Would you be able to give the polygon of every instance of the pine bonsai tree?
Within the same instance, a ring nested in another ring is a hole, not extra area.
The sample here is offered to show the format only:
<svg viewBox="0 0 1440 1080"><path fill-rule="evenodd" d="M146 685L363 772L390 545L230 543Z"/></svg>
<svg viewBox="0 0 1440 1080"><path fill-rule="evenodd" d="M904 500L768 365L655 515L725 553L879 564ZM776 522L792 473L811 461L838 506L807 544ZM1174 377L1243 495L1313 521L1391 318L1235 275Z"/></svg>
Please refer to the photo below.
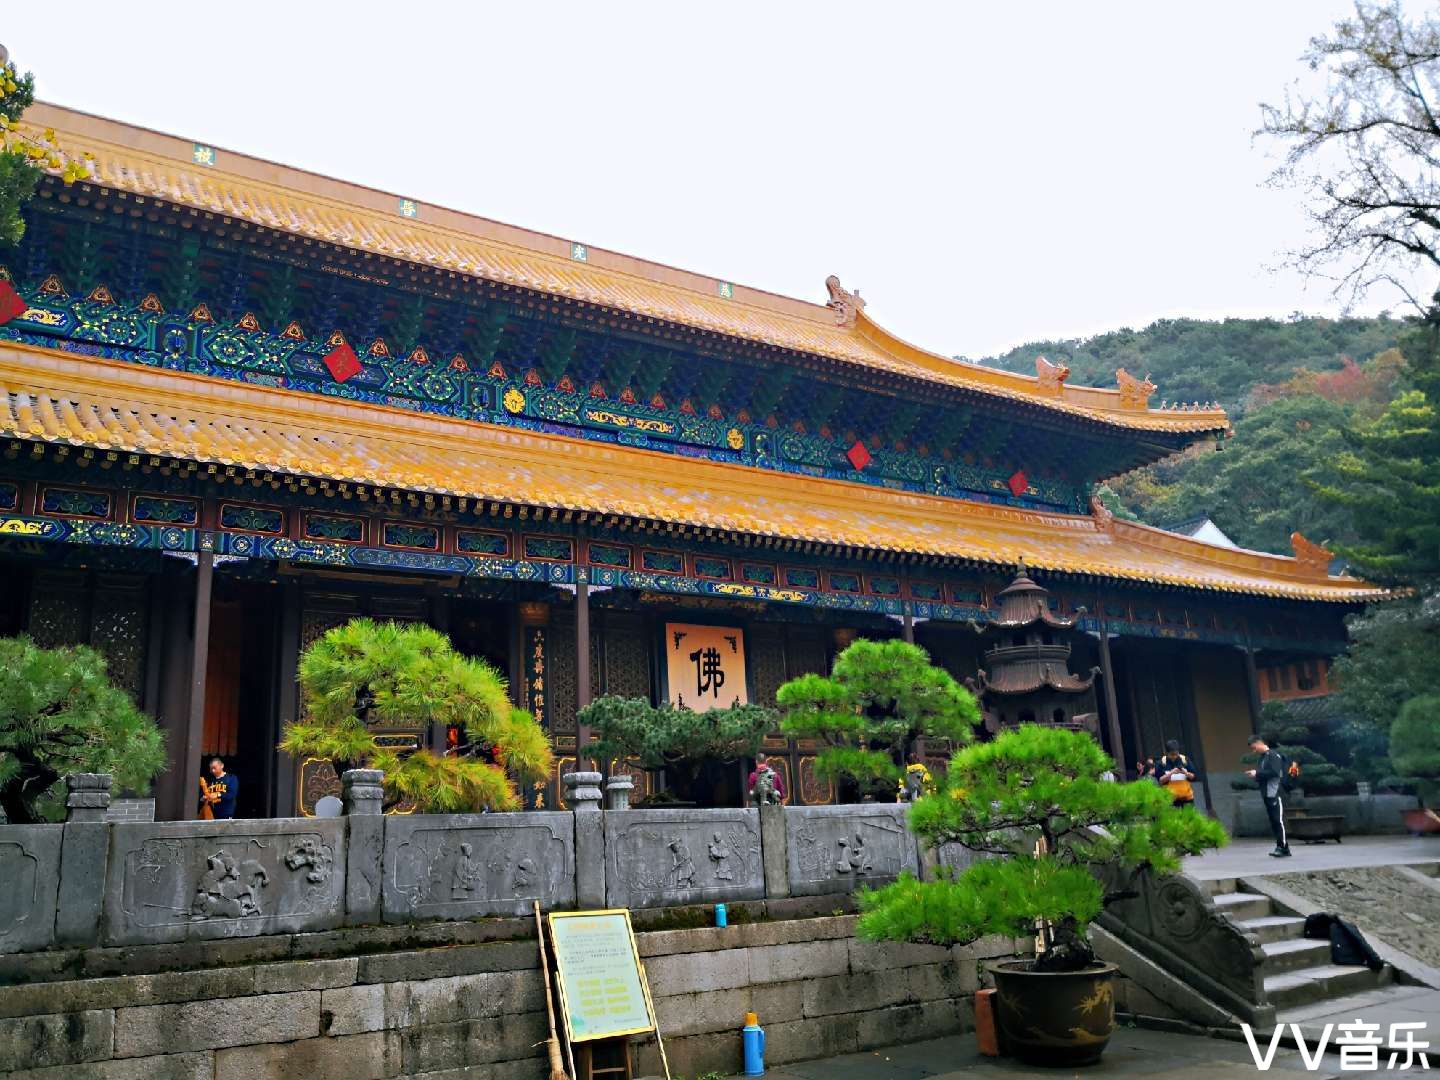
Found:
<svg viewBox="0 0 1440 1080"><path fill-rule="evenodd" d="M776 723L774 711L751 703L699 712L666 704L653 707L647 699L603 696L577 713L578 724L590 726L595 736L586 753L598 761L634 759L646 770L668 769L678 795L687 799L695 793L696 781L706 761L726 762L754 755Z"/></svg>
<svg viewBox="0 0 1440 1080"><path fill-rule="evenodd" d="M83 772L111 773L117 788L144 792L166 763L164 733L137 708L126 693L109 682L104 657L89 647L43 649L23 636L0 641L0 741L0 803L10 824L21 824L64 818L64 775Z"/></svg>
<svg viewBox="0 0 1440 1080"><path fill-rule="evenodd" d="M1123 784L1102 778L1116 766L1093 739L1084 733L1029 724L999 734L992 742L964 747L955 754L936 794L914 803L909 812L910 828L933 847L953 842L986 856L952 877L923 883L908 875L891 885L860 894L860 937L960 945L993 934L1027 938L1040 920L1046 947L1034 970L1080 970L1095 961L1084 932L1108 899L1094 870L1112 865L1173 871L1181 855L1219 846L1228 840L1219 823L1189 808L1175 809L1166 790L1146 780Z"/></svg>
<svg viewBox="0 0 1440 1080"><path fill-rule="evenodd" d="M1413 698L1404 704L1391 729L1389 750L1392 763L1404 781L1415 786L1423 807L1434 809L1440 806L1440 694Z"/></svg>
<svg viewBox="0 0 1440 1080"><path fill-rule="evenodd" d="M969 741L981 715L973 696L941 668L933 665L924 649L900 640L876 641L858 639L835 658L831 675L805 674L782 685L777 692L777 701L784 713L781 728L784 733L797 738L821 740L826 746L816 756L816 771L821 777L851 781L862 793L873 792L893 797L912 746L919 737L945 738L960 743Z"/></svg>
<svg viewBox="0 0 1440 1080"><path fill-rule="evenodd" d="M300 658L299 675L306 717L286 725L280 748L293 755L329 759L338 774L349 768L366 767L384 770L387 806L410 801L420 812L437 813L519 809L520 801L515 781L537 779L548 774L552 759L546 736L530 714L510 705L504 680L491 666L456 653L445 635L427 626L357 619L330 631L311 645ZM425 749L405 755L377 743L373 726L410 726L423 729L432 723L463 728L468 741L464 752L441 756Z"/></svg>

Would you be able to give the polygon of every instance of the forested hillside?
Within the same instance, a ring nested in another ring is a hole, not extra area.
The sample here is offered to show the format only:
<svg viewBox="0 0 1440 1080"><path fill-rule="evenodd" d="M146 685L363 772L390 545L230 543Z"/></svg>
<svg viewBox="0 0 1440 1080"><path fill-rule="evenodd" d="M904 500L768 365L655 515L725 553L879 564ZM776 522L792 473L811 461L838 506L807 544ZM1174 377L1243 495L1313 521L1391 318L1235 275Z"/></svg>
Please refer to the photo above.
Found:
<svg viewBox="0 0 1440 1080"><path fill-rule="evenodd" d="M1031 343L979 362L1032 374L1037 355L1071 367L1070 383L1112 386L1117 366L1137 375L1149 374L1158 387L1154 401L1218 401L1230 412L1236 433L1219 453L1209 444L1172 459L1112 480L1105 496L1114 509L1161 527L1206 514L1240 545L1288 554L1290 533L1297 529L1319 543L1352 540L1344 508L1316 498L1308 482L1321 480L1344 446L1342 428L1377 415L1397 391L1402 361L1395 344L1406 324L1391 318L1354 319L1293 318L1289 319L1161 320L1141 330L1122 329L1088 339Z"/></svg>

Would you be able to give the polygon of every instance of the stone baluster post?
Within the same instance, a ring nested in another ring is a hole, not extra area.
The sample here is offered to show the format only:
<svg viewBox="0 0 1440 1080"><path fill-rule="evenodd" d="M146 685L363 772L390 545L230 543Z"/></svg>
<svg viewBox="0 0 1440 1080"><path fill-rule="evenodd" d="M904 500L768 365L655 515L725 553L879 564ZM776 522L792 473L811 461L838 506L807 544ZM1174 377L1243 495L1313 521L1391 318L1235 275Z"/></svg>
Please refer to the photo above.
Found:
<svg viewBox="0 0 1440 1080"><path fill-rule="evenodd" d="M564 773L562 779L565 789L566 804L577 813L601 810L602 793L600 785L602 777L599 771L577 771Z"/></svg>
<svg viewBox="0 0 1440 1080"><path fill-rule="evenodd" d="M629 810L631 794L634 788L634 779L632 775L618 774L610 777L606 785L609 810Z"/></svg>
<svg viewBox="0 0 1440 1080"><path fill-rule="evenodd" d="M353 769L344 771L342 778L342 799L345 816L367 815L380 815L383 811L383 771L372 769Z"/></svg>
<svg viewBox="0 0 1440 1080"><path fill-rule="evenodd" d="M606 907L606 843L605 815L597 812L601 809L602 792L600 787L601 775L598 771L575 771L562 774L566 803L574 813L577 904L581 909Z"/></svg>
<svg viewBox="0 0 1440 1080"><path fill-rule="evenodd" d="M113 777L108 774L80 773L67 775L67 815L61 842L55 940L60 946L79 946L97 944L105 891L102 885L107 881L110 826L106 820Z"/></svg>
<svg viewBox="0 0 1440 1080"><path fill-rule="evenodd" d="M345 893L347 925L366 925L378 923L382 920L382 879L384 846L383 771L371 769L351 769L342 774L342 800L348 835L347 871Z"/></svg>
<svg viewBox="0 0 1440 1080"><path fill-rule="evenodd" d="M76 773L65 776L68 790L66 822L105 822L111 799L112 776L108 774L88 773Z"/></svg>

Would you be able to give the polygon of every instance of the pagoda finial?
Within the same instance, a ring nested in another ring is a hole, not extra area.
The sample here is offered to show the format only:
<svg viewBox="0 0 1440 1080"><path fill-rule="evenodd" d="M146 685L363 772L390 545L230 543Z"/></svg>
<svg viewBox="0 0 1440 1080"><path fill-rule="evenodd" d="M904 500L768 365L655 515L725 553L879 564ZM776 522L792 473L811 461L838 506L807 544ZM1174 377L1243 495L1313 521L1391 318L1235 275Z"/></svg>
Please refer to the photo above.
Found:
<svg viewBox="0 0 1440 1080"><path fill-rule="evenodd" d="M858 290L852 293L844 288L837 275L831 275L824 281L830 297L828 305L835 313L837 325L853 326L859 313L865 306L865 302L861 297Z"/></svg>

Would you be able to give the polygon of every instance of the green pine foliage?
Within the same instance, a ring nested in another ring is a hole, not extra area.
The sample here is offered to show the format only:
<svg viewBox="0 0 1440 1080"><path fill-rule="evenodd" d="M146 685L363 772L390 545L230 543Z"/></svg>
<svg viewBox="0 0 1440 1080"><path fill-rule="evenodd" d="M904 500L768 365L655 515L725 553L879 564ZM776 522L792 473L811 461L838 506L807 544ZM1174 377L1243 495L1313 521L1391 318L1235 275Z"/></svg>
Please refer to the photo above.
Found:
<svg viewBox="0 0 1440 1080"><path fill-rule="evenodd" d="M805 674L782 685L777 693L777 702L783 712L781 731L794 738L820 740L825 746L816 756L816 771L821 777L850 780L863 791L894 791L916 738L927 737L967 742L981 717L974 697L945 670L932 664L924 648L899 640L877 641L858 639L836 657L830 675Z"/></svg>
<svg viewBox="0 0 1440 1080"><path fill-rule="evenodd" d="M602 696L577 713L577 723L590 727L594 737L587 750L587 755L601 762L634 760L647 770L670 769L680 794L689 795L701 768L706 761L725 762L755 755L767 733L775 728L776 714L771 710L751 703L699 712L665 703L654 707L647 699Z"/></svg>
<svg viewBox="0 0 1440 1080"><path fill-rule="evenodd" d="M1224 845L1228 836L1218 822L1189 808L1175 809L1167 791L1147 780L1124 784L1103 778L1115 764L1087 734L1037 725L1025 725L956 752L934 795L919 799L909 810L910 829L931 846L957 844L986 856L952 877L925 883L908 876L891 885L861 893L859 933L862 938L964 944L990 934L1030 936L1038 919L1046 920L1047 953L1037 968L1069 971L1094 961L1084 931L1102 909L1107 897L1096 873L1115 866L1164 872L1178 870L1180 856Z"/></svg>
<svg viewBox="0 0 1440 1080"><path fill-rule="evenodd" d="M1322 496L1348 510L1358 538L1340 550L1359 572L1374 581L1427 588L1440 588L1440 307L1432 307L1422 324L1402 338L1406 386L1374 421L1348 431L1348 451L1337 456L1334 481L1320 487Z"/></svg>
<svg viewBox="0 0 1440 1080"><path fill-rule="evenodd" d="M112 774L117 790L147 791L154 776L164 769L166 760L164 734L131 700L128 695L109 681L103 656L86 646L42 649L25 636L0 640L0 730L0 804L11 824L64 819L64 775L83 772Z"/></svg>
<svg viewBox="0 0 1440 1080"><path fill-rule="evenodd" d="M387 803L413 802L422 813L519 809L520 803L516 782L548 776L552 761L547 739L533 717L509 703L504 679L489 665L456 653L445 635L427 626L357 619L326 633L303 653L298 666L305 718L286 725L280 748L293 755L329 759L338 773L348 768L364 767L384 769ZM424 750L403 757L377 745L371 725L407 725L421 730L432 724L463 727L469 743L465 753L441 757Z"/></svg>
<svg viewBox="0 0 1440 1080"><path fill-rule="evenodd" d="M1405 782L1414 785L1424 806L1432 808L1440 807L1440 695L1427 695L1410 699L1402 707L1390 731L1390 753L1392 764Z"/></svg>

